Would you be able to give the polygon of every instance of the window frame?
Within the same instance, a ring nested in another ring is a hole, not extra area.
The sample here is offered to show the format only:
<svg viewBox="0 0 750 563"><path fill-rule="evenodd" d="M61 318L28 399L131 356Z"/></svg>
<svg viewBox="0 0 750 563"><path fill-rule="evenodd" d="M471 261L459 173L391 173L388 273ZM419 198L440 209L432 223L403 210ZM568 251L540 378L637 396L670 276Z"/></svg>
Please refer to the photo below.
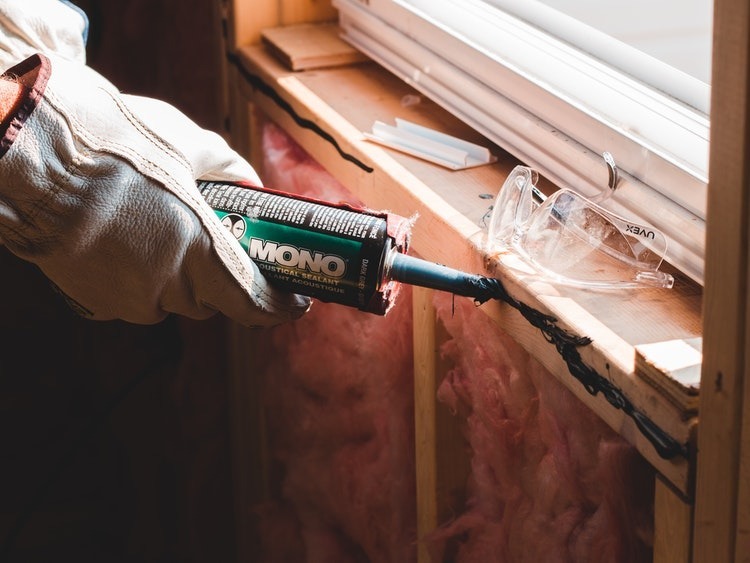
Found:
<svg viewBox="0 0 750 563"><path fill-rule="evenodd" d="M479 0L334 0L344 38L382 65L475 128L479 132L560 186L568 186L588 196L597 195L606 184L607 174L601 155L605 150L614 155L621 176L620 186L606 205L613 211L662 229L669 241L668 261L698 283L703 284L705 237L705 205L707 193L709 118L701 112L649 87L517 18ZM478 16L471 25L479 26L488 7L496 17L491 24L500 26L509 45L509 56L489 51L490 43L472 39L448 22L459 7ZM623 109L630 114L638 114L639 125L663 137L656 143L617 122L610 109ZM587 89L610 107L591 107L579 94ZM662 146L670 144L687 150L673 152ZM538 68L547 69L546 76L535 73ZM555 66L543 63L554 59Z"/></svg>

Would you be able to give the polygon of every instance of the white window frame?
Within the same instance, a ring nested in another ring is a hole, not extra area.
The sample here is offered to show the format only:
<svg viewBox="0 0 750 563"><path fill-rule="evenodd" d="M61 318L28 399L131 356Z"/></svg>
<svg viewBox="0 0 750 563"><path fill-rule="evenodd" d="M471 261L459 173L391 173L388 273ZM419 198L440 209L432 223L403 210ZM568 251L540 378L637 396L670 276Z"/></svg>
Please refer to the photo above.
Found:
<svg viewBox="0 0 750 563"><path fill-rule="evenodd" d="M615 212L651 224L663 231L669 242L667 260L697 282L703 284L709 129L706 93L693 89L694 97L682 101L647 85L619 69L607 65L571 45L482 0L333 0L345 39L525 163L536 168L554 182L593 197L606 186L607 172L601 155L605 150L614 156L620 172L621 184L606 205Z"/></svg>

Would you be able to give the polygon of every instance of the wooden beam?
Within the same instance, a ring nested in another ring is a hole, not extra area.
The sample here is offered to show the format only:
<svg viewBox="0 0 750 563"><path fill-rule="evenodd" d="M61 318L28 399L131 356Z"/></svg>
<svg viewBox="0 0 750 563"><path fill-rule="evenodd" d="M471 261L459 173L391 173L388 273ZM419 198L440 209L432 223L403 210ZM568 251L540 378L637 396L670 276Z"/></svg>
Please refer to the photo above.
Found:
<svg viewBox="0 0 750 563"><path fill-rule="evenodd" d="M417 563L431 563L431 559L424 538L463 509L465 501L464 494L471 467L465 440L461 432L457 417L450 413L447 407L437 402L437 391L446 370L439 357L439 345L447 336L441 324L437 322L432 290L417 287L413 289L413 327L415 436L416 497L417 515Z"/></svg>
<svg viewBox="0 0 750 563"><path fill-rule="evenodd" d="M311 22L332 21L336 19L337 11L333 8L330 0L229 0L226 6L228 29L228 47L232 53L242 46L260 43L262 29L294 24Z"/></svg>
<svg viewBox="0 0 750 563"><path fill-rule="evenodd" d="M417 524L417 536L418 540L438 526L437 483L436 384L435 326L436 326L435 312L432 302L432 291L418 288L413 291L413 315L414 323L413 342L414 364L415 452ZM418 541L418 563L427 563L431 560L424 543Z"/></svg>
<svg viewBox="0 0 750 563"><path fill-rule="evenodd" d="M337 10L334 9L330 0L279 0L280 7L279 12L279 25L290 25L302 23L328 21L334 21L337 17Z"/></svg>
<svg viewBox="0 0 750 563"><path fill-rule="evenodd" d="M655 484L654 515L654 540L653 563L686 563L690 562L692 533L692 507L682 496L677 494L661 477L657 476Z"/></svg>
<svg viewBox="0 0 750 563"><path fill-rule="evenodd" d="M706 253L703 360L700 388L698 446L694 541L694 563L704 563L746 561L749 555L746 537L748 526L747 458L748 454L747 418L750 405L745 387L748 362L746 351L750 342L750 311L748 307L748 149L750 95L749 82L750 44L750 5L745 1L715 0L710 153Z"/></svg>
<svg viewBox="0 0 750 563"><path fill-rule="evenodd" d="M221 60L217 62L221 66L225 89L223 100L225 119L223 135L239 153L246 157L251 149L250 144L258 139L251 139L246 126L248 122L248 100L241 94L236 66L228 64L227 57L235 54L242 46L260 44L264 29L278 29L278 27L299 23L331 21L337 16L330 0L214 0L216 5L217 19L221 27L220 32L222 49Z"/></svg>
<svg viewBox="0 0 750 563"><path fill-rule="evenodd" d="M230 52L234 52L239 48L245 45L260 43L260 33L263 28L279 25L279 0L228 0L227 8L227 45Z"/></svg>

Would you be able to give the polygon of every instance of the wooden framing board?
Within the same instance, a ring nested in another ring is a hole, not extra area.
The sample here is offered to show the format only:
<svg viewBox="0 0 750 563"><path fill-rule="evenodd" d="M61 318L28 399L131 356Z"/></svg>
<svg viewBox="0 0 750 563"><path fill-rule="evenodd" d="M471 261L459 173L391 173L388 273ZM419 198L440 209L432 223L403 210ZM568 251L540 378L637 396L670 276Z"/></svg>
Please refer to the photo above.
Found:
<svg viewBox="0 0 750 563"><path fill-rule="evenodd" d="M750 310L748 300L748 231L750 227L750 175L748 155L750 150L750 4L733 0L715 0L708 214L707 223L703 361L700 391L697 476L694 524L694 563L749 561L750 557L750 389L748 382L750 331Z"/></svg>
<svg viewBox="0 0 750 563"><path fill-rule="evenodd" d="M340 38L337 24L329 22L324 23L306 24L268 28L261 31L262 44L267 48L288 68L293 71L308 70L361 62L368 60L365 55Z"/></svg>
<svg viewBox="0 0 750 563"><path fill-rule="evenodd" d="M428 101L407 108L401 105L402 96L417 93L374 64L361 65L303 73L290 73L261 47L245 47L239 51L242 94L294 137L316 160L372 207L391 210L406 216L420 213L413 234L413 247L425 258L471 272L498 275L514 297L559 319L560 326L573 333L593 337L593 344L579 349L585 362L618 386L637 407L680 442L689 443L693 420L686 421L678 408L655 388L634 375L634 345L700 335L700 290L683 279L672 292L653 290L614 299L573 290L560 290L539 282L530 283L502 266L510 256L490 257L484 250L483 232L480 223L487 210L486 194L494 195L515 163L507 154L495 165L464 171L458 174L366 142L361 134L377 119L390 122L396 115L480 144L487 142L457 120ZM690 462L684 458L663 460L625 414L613 408L601 395L591 396L569 373L566 365L543 335L509 306L489 302L482 307L586 404L641 452L676 489L687 495L690 490Z"/></svg>
<svg viewBox="0 0 750 563"><path fill-rule="evenodd" d="M232 127L232 118L236 117L237 107L247 101L234 99L237 95L235 71L228 66L228 58L234 55L240 46L260 43L262 30L296 23L313 22L329 22L336 19L337 13L329 0L254 0L250 1L228 0L215 0L216 20L220 28L215 31L221 39L221 58L217 63L222 69L223 80L222 84L225 119L223 135L233 141L232 145L239 151L237 141L247 142L247 139L237 139L246 133L238 126Z"/></svg>
<svg viewBox="0 0 750 563"><path fill-rule="evenodd" d="M413 293L413 310L414 326L422 327L419 338L415 330L413 341L414 368L415 461L416 475L417 540L438 527L438 486L436 402L435 397L437 387L435 330L436 326L435 310L432 304L432 291L416 287ZM420 563L429 561L429 554L422 542L417 543L417 559Z"/></svg>
<svg viewBox="0 0 750 563"><path fill-rule="evenodd" d="M413 289L413 312L414 326L420 328L413 333L414 374L415 450L417 523L417 563L431 563L431 559L425 543L420 540L459 513L465 501L464 493L470 472L470 461L468 457L465 438L461 434L456 417L449 412L446 406L437 402L437 390L445 374L439 359L439 347L444 335L436 319L432 290L417 287Z"/></svg>
<svg viewBox="0 0 750 563"><path fill-rule="evenodd" d="M655 484L654 514L655 522L653 563L688 563L691 559L692 506L673 493L671 489L662 479L657 477Z"/></svg>
<svg viewBox="0 0 750 563"><path fill-rule="evenodd" d="M330 1L310 0L258 0L246 1L216 0L225 3L227 16L227 36L229 52L234 52L241 46L260 43L262 29L301 23L332 21L336 19L337 13Z"/></svg>

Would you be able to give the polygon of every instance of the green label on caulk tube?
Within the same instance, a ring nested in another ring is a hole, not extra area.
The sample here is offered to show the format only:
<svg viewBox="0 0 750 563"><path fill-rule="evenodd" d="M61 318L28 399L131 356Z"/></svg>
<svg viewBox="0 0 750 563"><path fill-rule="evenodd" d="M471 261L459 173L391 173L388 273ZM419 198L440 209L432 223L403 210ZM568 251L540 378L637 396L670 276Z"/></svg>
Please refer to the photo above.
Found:
<svg viewBox="0 0 750 563"><path fill-rule="evenodd" d="M387 242L386 221L380 217L284 196L260 190L213 182L199 182L198 186L203 196L224 224L240 243L268 280L278 287L327 301L365 309L382 282L382 261Z"/></svg>

